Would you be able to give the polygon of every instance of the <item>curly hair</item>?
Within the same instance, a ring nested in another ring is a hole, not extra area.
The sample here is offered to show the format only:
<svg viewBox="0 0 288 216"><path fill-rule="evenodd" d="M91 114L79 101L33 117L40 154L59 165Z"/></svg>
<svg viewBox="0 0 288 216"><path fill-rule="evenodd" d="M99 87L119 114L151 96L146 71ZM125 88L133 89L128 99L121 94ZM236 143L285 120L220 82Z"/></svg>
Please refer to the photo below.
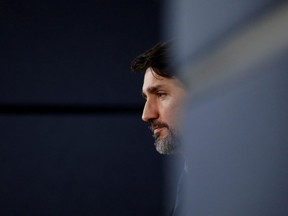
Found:
<svg viewBox="0 0 288 216"><path fill-rule="evenodd" d="M169 57L168 48L169 48L167 43L159 42L154 46L143 53L141 54L133 60L131 66L131 70L134 72L140 71L145 73L146 69L147 70L150 66L156 74L163 77L168 78L172 78L175 76L174 75L169 64Z"/></svg>

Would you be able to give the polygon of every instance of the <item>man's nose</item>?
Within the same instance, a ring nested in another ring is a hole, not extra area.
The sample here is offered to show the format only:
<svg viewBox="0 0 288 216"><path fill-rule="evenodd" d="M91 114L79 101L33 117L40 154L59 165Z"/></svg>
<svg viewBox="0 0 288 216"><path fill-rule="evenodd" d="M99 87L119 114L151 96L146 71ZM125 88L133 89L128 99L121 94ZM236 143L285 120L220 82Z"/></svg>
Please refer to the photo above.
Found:
<svg viewBox="0 0 288 216"><path fill-rule="evenodd" d="M157 119L159 115L158 110L156 104L152 103L151 102L147 100L144 107L142 115L142 120L146 122L152 119Z"/></svg>

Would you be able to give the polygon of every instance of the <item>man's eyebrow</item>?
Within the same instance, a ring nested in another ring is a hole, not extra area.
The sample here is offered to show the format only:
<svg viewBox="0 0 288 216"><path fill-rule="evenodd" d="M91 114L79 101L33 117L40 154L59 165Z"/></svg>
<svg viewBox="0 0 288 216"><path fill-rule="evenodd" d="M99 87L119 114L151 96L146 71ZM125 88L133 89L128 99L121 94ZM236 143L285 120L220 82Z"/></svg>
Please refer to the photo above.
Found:
<svg viewBox="0 0 288 216"><path fill-rule="evenodd" d="M147 92L152 94L156 92L160 89L164 87L163 85L154 85L156 86L151 86L146 89L146 93ZM145 93L143 92L145 91L142 91L142 95L145 99L147 97Z"/></svg>

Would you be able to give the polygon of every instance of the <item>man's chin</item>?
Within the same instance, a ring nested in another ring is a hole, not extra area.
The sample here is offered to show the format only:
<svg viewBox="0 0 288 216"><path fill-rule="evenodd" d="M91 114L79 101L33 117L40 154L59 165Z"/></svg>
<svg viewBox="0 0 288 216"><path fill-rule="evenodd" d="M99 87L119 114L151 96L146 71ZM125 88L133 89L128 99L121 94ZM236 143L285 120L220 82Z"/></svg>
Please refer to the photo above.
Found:
<svg viewBox="0 0 288 216"><path fill-rule="evenodd" d="M174 154L176 149L175 150L175 146L171 143L167 142L167 140L163 139L157 139L159 140L155 141L155 144L154 144L157 151L161 154Z"/></svg>
<svg viewBox="0 0 288 216"><path fill-rule="evenodd" d="M167 132L169 133L165 134L167 133L156 134L154 135L155 141L155 146L157 151L161 154L174 154L179 152L180 145L179 141L176 137L175 134Z"/></svg>

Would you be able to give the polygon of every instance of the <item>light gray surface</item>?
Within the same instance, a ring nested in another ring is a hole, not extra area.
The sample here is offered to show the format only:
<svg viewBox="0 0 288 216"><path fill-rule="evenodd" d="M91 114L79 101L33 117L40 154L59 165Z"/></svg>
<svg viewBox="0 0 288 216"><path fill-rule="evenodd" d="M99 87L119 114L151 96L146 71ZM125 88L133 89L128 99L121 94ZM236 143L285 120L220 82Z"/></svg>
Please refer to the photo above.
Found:
<svg viewBox="0 0 288 216"><path fill-rule="evenodd" d="M281 31L286 32L287 22L282 19L274 23L275 19L268 14L278 8L282 9L280 1L184 1L169 1L168 10L171 9L166 28L169 37L175 38L174 54L177 68L187 84L190 91L189 99L184 113L183 134L184 132L185 156L189 171L188 180L189 184L186 190L186 209L190 215L204 216L211 215L220 216L227 215L260 215L288 215L288 209L288 170L288 138L287 134L288 126L288 94L287 85L288 79L287 68L287 39ZM260 21L264 19L270 28L264 28Z"/></svg>
<svg viewBox="0 0 288 216"><path fill-rule="evenodd" d="M185 140L187 147L187 159L190 172L189 180L190 186L187 192L189 203L188 207L193 215L276 215L287 215L288 186L287 182L288 176L287 168L288 164L288 138L287 133L288 125L287 121L288 99L287 83L288 81L286 53L282 58L272 64L265 63L240 80L234 81L223 86L219 86L209 90L200 96L192 97L187 108L186 121L184 126Z"/></svg>

